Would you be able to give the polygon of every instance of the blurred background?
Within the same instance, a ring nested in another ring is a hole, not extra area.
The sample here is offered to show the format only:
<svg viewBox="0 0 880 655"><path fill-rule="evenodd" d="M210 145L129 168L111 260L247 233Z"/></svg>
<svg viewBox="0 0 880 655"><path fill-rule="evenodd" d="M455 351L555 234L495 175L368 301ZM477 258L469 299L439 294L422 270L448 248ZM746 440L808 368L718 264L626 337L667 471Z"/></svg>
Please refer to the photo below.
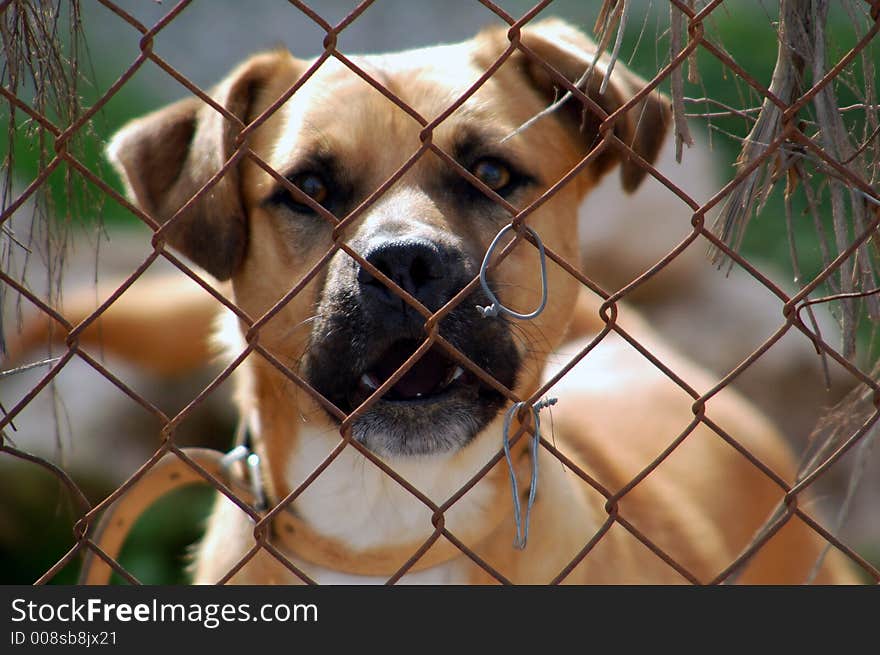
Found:
<svg viewBox="0 0 880 655"><path fill-rule="evenodd" d="M0 235L2 269L53 306L67 290L93 288L96 304L103 298L99 283L127 277L150 253L150 230L118 204L63 165L47 177L47 196L34 196L14 212ZM4 440L63 467L93 503L101 500L150 456L160 438L157 418L76 357L4 428ZM721 377L733 369L784 323L781 302L744 270L709 263L704 241L697 241L666 269L628 298L668 340ZM153 50L199 87L207 90L245 57L261 50L283 46L302 58L320 54L324 32L297 8L281 0L238 1L191 2L155 37ZM659 260L691 232L691 209L664 186L652 181L621 203L618 176L611 175L581 209L584 271L611 292L621 288ZM677 165L669 138L657 167L699 203L707 201L728 181L754 114L731 115L724 106L747 111L761 106L761 97L710 53L700 50L694 63L699 77L684 85L694 142ZM64 486L46 468L0 452L0 583L29 583L41 577L74 544L71 529L76 508ZM798 453L803 453L819 418L854 386L856 380L833 361L824 366L808 339L792 330L733 383L779 424ZM338 48L346 54L399 50L468 38L484 26L503 24L500 18L475 0L425 1L377 0L341 33ZM87 109L130 68L139 56L140 33L99 1L82 3L74 16L69 3L61 2L56 36L69 60L77 58L77 91ZM781 191L778 184L746 231L739 251L766 277L792 294L823 270L822 246L803 196L793 198L792 231L797 243L798 271L794 268ZM211 499L208 490L191 488L152 508L130 539L121 561L140 581L180 583L187 545L197 538ZM817 504L827 526L833 526L854 473L862 480L838 535L868 559L880 565L880 458L866 447L853 449L819 482ZM116 190L123 188L100 154L104 142L126 121L190 94L182 84L147 60L76 136L82 163ZM710 38L761 84L768 86L777 54L776 2L749 0L724 4L712 13ZM619 60L649 80L669 61L669 9L664 1L632 1ZM45 168L52 138L18 110L12 123L9 103L0 103L3 124L13 125L8 138L0 140L0 153L9 174L2 204L7 208ZM218 371L209 368L188 379L173 379L149 374L109 357L101 361L118 379L171 417L188 404ZM236 418L230 405L231 384L225 382L189 415L175 435L180 444L203 444L225 449L232 440ZM835 62L857 42L865 19L857 2L834 3L828 25L828 62ZM47 366L4 372L0 378L0 409L16 407L46 375ZM563 17L590 34L603 3L556 0L539 15ZM36 307L0 281L3 330L8 341ZM862 102L866 76L876 84L875 72L858 57L845 72L837 91L841 106ZM174 9L174 3L130 0L115 4L149 28ZM870 372L876 359L873 326L865 320L858 327L857 365ZM357 3L338 0L314 0L313 9L333 25L349 14ZM816 319L826 342L840 343L838 321L826 305L816 306ZM516 18L530 10L532 2L509 0L497 4ZM74 582L79 562L75 560L52 577L53 584ZM19 96L35 93L40 83L22 78ZM37 363L60 352L29 352L26 363ZM827 228L827 198L819 194L819 212ZM171 269L161 260L150 267L149 276ZM72 38L65 25L77 18L79 38Z"/></svg>

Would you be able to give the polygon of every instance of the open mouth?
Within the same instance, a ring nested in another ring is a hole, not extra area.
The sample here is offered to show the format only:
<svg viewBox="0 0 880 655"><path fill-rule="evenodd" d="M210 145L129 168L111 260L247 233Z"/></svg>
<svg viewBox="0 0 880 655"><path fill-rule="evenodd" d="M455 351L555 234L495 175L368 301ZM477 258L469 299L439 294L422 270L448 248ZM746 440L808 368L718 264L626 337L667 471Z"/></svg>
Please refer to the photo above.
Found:
<svg viewBox="0 0 880 655"><path fill-rule="evenodd" d="M479 388L479 384L475 376L448 357L441 348L434 346L409 368L404 374L381 398L385 401L399 403L425 403L440 400L454 390L465 387ZM393 343L357 381L351 397L353 407L357 407L387 381L420 346L422 342L406 339Z"/></svg>
<svg viewBox="0 0 880 655"><path fill-rule="evenodd" d="M310 385L340 411L327 415L333 423L340 423L338 413L346 414L353 439L375 453L385 456L423 455L453 452L465 446L496 418L506 401L506 395L471 372L440 345L434 345L423 352L392 385L387 382L425 343L420 323L403 315L384 322L381 312L390 311L373 305L365 307L340 291L326 300L327 306L321 309L322 319L313 326L312 338L303 361L303 373ZM482 371L508 389L515 388L521 358L505 321L483 321L475 311L457 307L439 325L441 334ZM381 397L373 398L369 407L355 415L354 411L386 385ZM476 296L474 304L484 300Z"/></svg>

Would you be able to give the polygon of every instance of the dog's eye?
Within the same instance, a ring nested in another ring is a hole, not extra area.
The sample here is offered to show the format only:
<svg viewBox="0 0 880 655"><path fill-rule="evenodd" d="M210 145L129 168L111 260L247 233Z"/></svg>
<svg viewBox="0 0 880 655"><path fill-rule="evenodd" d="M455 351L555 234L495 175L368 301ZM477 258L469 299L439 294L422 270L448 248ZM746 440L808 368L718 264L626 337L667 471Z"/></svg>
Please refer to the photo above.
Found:
<svg viewBox="0 0 880 655"><path fill-rule="evenodd" d="M318 174L308 172L299 174L288 178L291 183L317 203L326 207L330 194L328 186L322 176ZM314 214L312 207L300 200L286 188L280 187L266 200L269 204L285 206L293 211L305 214Z"/></svg>
<svg viewBox="0 0 880 655"><path fill-rule="evenodd" d="M323 204L326 200L329 193L328 189L323 179L319 175L312 173L303 173L293 178L291 182L303 192L319 204Z"/></svg>
<svg viewBox="0 0 880 655"><path fill-rule="evenodd" d="M471 169L471 173L488 187L493 190L500 193L510 184L512 177L510 169L498 160L490 158L485 158L478 161Z"/></svg>

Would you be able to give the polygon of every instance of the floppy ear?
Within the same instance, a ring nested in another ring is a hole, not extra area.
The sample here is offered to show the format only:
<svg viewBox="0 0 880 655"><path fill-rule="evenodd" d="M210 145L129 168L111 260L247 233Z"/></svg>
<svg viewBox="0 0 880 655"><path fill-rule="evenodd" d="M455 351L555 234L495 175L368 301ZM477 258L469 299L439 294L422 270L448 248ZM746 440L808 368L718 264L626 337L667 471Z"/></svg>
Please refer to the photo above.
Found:
<svg viewBox="0 0 880 655"><path fill-rule="evenodd" d="M522 43L537 56L573 83L579 80L593 62L597 46L584 34L560 19L550 19L525 27L522 33ZM615 135L646 161L655 161L667 129L671 115L669 99L654 90L615 122ZM647 82L617 62L604 93L599 91L607 69L607 56L599 59L593 72L580 89L609 115L620 108L645 86ZM598 143L598 128L602 121L597 114L573 97L554 113L569 129L572 136L583 144L585 154ZM542 64L518 50L511 58L521 69L528 81L548 105L563 96L567 91ZM609 147L595 159L592 169L597 179L620 162L623 188L630 193L637 188L647 173L619 148ZM505 48L508 44L506 32L502 32Z"/></svg>
<svg viewBox="0 0 880 655"><path fill-rule="evenodd" d="M199 98L191 98L173 104L127 124L114 136L107 149L108 157L124 180L129 197L144 211L163 223L192 198L200 188L214 176L234 152L238 126ZM233 166L185 212L177 218L167 234L167 242L220 280L229 279L242 260L247 246L247 223L240 190L240 176L237 164ZM234 70L211 94L214 100L246 125L258 114L256 98L274 74L294 61L289 54L281 51L255 56Z"/></svg>

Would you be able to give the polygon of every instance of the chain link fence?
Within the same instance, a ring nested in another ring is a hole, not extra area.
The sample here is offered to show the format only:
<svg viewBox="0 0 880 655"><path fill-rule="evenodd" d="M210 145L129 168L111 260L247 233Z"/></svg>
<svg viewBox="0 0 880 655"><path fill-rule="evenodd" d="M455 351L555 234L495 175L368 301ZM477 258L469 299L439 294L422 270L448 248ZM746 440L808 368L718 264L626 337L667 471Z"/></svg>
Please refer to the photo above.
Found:
<svg viewBox="0 0 880 655"><path fill-rule="evenodd" d="M876 315L876 229L880 221L878 121L873 50L880 25L880 2L847 2L849 34L832 61L826 32L828 4L817 0L783 0L772 18L779 45L773 78L764 80L743 67L714 36L713 21L737 8L724 1L669 0L664 62L623 106L608 114L576 83L557 72L522 41L522 29L555 11L551 1L540 2L523 14L512 14L496 3L479 0L489 21L507 27L507 47L473 84L436 117L424 116L339 45L342 35L378 2L363 1L335 23L322 18L322 10L294 0L282 5L321 32L324 48L297 82L248 124L173 66L156 45L160 36L193 3L182 1L149 26L112 1L99 1L121 25L140 34L137 59L87 107L61 102L63 88L42 98L39 75L28 80L19 64L35 54L30 39L57 38L52 29L37 35L32 26L71 21L75 44L78 3L44 6L11 0L0 3L6 61L2 88L11 127L2 215L4 259L0 280L6 298L15 297L25 318L37 315L63 339L64 349L47 360L9 363L0 384L27 369L39 369L39 379L1 411L0 459L46 470L64 492L74 542L35 582L45 584L89 554L107 562L124 581L140 580L97 547L91 530L107 506L131 493L138 480L168 454L234 502L255 524L253 548L222 580L228 580L260 551L269 554L305 583L313 580L272 541L272 525L341 454L356 451L428 509L434 531L388 579L400 581L438 541L450 543L494 581L509 580L446 526L445 516L506 456L501 444L485 466L448 499L438 503L352 436L352 426L428 352L436 348L512 406L528 407L553 394L556 384L610 334L617 334L692 400L693 421L622 488L608 488L581 468L545 430L538 436L539 447L604 498L607 520L552 582L562 582L613 528L625 530L687 581L698 584L734 582L739 572L789 520L801 521L851 562L867 581L880 582L880 571L869 555L838 537L838 529L803 502L817 483L843 467L838 462L853 451L869 451L880 395L870 356L870 322ZM266 314L253 317L167 246L185 207L164 223L125 197L110 176L86 164L79 146L105 107L145 66L154 65L223 118L233 138L233 153L185 206L207 198L242 161L249 160L298 198L302 192L249 147L249 138L330 59L368 83L420 127L420 146L402 166L347 215L336 215L306 197L302 201L332 227L333 244ZM439 324L481 287L477 275L439 310L432 312L348 243L344 233L429 153L508 213L507 227L517 236L491 256L489 271L515 249L534 249L600 300L601 332L529 397L521 397L464 354L440 332ZM528 58L596 117L600 140L580 164L525 208L507 203L432 139L435 131L474 95L513 54ZM326 270L328 260L341 251L424 318L424 339L411 355L353 411L344 411L312 386L302 373L260 342L260 331ZM246 361L259 358L339 421L339 444L299 486L263 509L250 497L238 497L223 480L199 465L182 446L178 432ZM150 269L165 262L190 279L242 324L245 347L177 412L166 412L118 375L80 339ZM701 579L628 519L620 504L683 444L702 425L733 447L779 490L780 503L753 541L713 579ZM696 388L617 321L622 307L685 254L709 247L718 266L747 275L776 301L778 328L708 389ZM583 265L545 246L527 218L605 152L629 151L629 165L656 179L688 209L689 229L672 249L615 291L585 274ZM26 248L11 228L13 218L30 211L57 174L63 174L135 217L150 231L148 254L84 320L71 321L52 294L38 293L12 270L11 252ZM146 462L108 496L97 498L60 463L17 446L14 431L26 408L75 360L83 362L159 424L159 443ZM848 379L849 398L818 427L810 443L794 444L804 457L796 480L786 480L713 420L709 402L744 377L784 336L802 334L816 350L816 358ZM656 89L671 95L674 137L686 161L693 123L746 126L735 176L705 201L694 198L636 153L615 133L614 125ZM803 194L823 259L818 271L800 271L795 231L789 233L797 290L787 291L741 251L747 224L779 190L790 223L797 194ZM606 0L598 14L594 37L613 63L622 57L619 35L638 21L642 7L633 2ZM40 134L44 156L23 189L12 187L12 135L24 125ZM684 96L685 79L694 84L714 65L743 87L742 102ZM823 336L812 313L820 304L833 306L842 337L838 342ZM524 414L509 443L522 446L536 433ZM843 490L834 497L833 513L845 512L850 496ZM38 64L46 67L71 65L70 54ZM7 319L5 337L14 343L18 325ZM860 461L846 469L847 480L857 477ZM39 12L58 12L48 22Z"/></svg>

